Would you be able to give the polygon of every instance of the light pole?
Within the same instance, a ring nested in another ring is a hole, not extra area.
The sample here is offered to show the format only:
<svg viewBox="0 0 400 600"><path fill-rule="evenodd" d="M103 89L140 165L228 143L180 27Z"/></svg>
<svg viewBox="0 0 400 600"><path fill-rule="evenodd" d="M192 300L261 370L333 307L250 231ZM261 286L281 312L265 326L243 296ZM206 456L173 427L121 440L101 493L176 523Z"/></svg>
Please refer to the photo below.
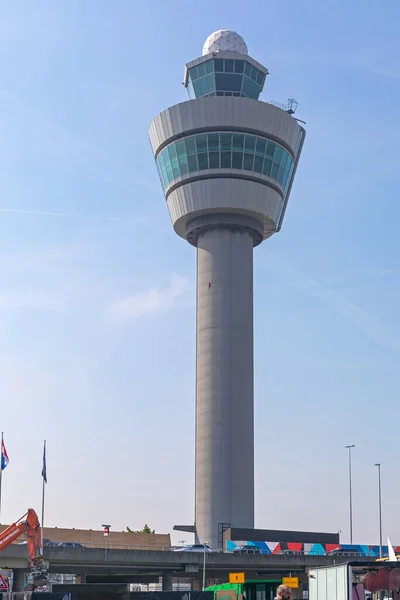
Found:
<svg viewBox="0 0 400 600"><path fill-rule="evenodd" d="M202 589L203 593L205 591L206 583L206 549L208 542L204 541L203 542L203 548L204 552L203 557L203 582Z"/></svg>
<svg viewBox="0 0 400 600"><path fill-rule="evenodd" d="M379 463L375 463L374 466L378 468L378 473L379 495L379 518L380 538L380 558L382 558L382 509L381 488L381 464Z"/></svg>
<svg viewBox="0 0 400 600"><path fill-rule="evenodd" d="M354 543L353 542L353 522L352 499L352 470L351 453L351 449L355 447L354 443L353 445L348 445L344 447L349 450L349 504L350 526L350 544Z"/></svg>
<svg viewBox="0 0 400 600"><path fill-rule="evenodd" d="M105 550L104 556L104 560L107 561L107 540L111 526L111 525L104 524L102 525L103 529L103 532L104 536L105 546L104 550Z"/></svg>

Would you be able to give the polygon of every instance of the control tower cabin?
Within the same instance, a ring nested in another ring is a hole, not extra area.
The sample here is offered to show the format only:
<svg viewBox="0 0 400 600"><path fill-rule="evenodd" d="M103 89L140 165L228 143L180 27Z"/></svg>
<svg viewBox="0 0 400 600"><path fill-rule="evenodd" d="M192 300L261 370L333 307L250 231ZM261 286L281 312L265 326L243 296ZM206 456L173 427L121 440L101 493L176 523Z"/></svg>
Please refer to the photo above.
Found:
<svg viewBox="0 0 400 600"><path fill-rule="evenodd" d="M150 127L150 139L174 231L197 249L196 386L195 532L197 541L206 542L213 548L222 547L223 531L229 527L254 528L254 421L253 362L253 248L280 230L304 140L305 132L292 115L289 107L282 108L259 100L269 70L249 56L246 44L241 36L230 30L220 30L210 35L204 45L202 55L185 66L184 84L191 99L166 109L155 118Z"/></svg>

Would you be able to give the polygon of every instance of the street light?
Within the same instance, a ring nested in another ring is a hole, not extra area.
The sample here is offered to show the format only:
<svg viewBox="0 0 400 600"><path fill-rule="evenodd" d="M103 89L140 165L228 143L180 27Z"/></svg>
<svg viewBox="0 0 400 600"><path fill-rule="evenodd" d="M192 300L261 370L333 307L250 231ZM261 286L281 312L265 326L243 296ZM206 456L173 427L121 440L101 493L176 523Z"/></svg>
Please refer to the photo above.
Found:
<svg viewBox="0 0 400 600"><path fill-rule="evenodd" d="M354 443L353 445L348 445L344 447L349 450L349 498L350 520L350 544L354 543L353 542L353 522L352 499L352 472L351 453L351 449L355 447Z"/></svg>
<svg viewBox="0 0 400 600"><path fill-rule="evenodd" d="M203 548L204 552L203 557L203 582L202 589L203 593L205 591L206 583L206 548L208 544L208 542L207 541L203 541Z"/></svg>
<svg viewBox="0 0 400 600"><path fill-rule="evenodd" d="M380 558L382 558L382 509L381 488L381 464L379 463L375 463L374 466L378 468L378 473L379 495L379 518L380 538Z"/></svg>
<svg viewBox="0 0 400 600"><path fill-rule="evenodd" d="M104 560L107 561L107 540L111 526L111 525L106 524L102 524L104 537L105 546L104 549Z"/></svg>

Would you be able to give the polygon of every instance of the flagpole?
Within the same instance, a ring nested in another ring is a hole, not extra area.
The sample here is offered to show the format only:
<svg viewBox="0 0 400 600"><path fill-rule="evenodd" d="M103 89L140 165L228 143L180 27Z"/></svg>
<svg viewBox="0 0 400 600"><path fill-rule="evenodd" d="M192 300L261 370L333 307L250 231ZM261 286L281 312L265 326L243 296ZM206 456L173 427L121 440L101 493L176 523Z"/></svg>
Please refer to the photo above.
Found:
<svg viewBox="0 0 400 600"><path fill-rule="evenodd" d="M46 465L46 440L44 440L43 457L42 483L42 501L41 524L41 531L42 543L41 554L43 555L44 523L45 500L45 480L47 476L45 471Z"/></svg>
<svg viewBox="0 0 400 600"><path fill-rule="evenodd" d="M2 482L3 462L2 458L3 454L3 432L1 432L1 437L0 456L0 525L1 523L1 502L2 486Z"/></svg>

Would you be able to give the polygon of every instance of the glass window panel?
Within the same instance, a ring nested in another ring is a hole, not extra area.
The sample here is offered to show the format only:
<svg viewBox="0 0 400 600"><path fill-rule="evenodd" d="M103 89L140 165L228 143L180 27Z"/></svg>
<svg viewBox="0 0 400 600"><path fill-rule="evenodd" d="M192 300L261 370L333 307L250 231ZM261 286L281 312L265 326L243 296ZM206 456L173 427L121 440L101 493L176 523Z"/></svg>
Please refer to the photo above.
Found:
<svg viewBox="0 0 400 600"><path fill-rule="evenodd" d="M256 78L257 83L261 86L263 84L264 78L264 73L262 71L258 70L257 75L257 80Z"/></svg>
<svg viewBox="0 0 400 600"><path fill-rule="evenodd" d="M209 90L208 89L208 81L207 77L204 77L199 80L201 87L201 96L207 95Z"/></svg>
<svg viewBox="0 0 400 600"><path fill-rule="evenodd" d="M166 172L165 170L162 174L162 181L164 190L165 190L168 184L168 181Z"/></svg>
<svg viewBox="0 0 400 600"><path fill-rule="evenodd" d="M272 166L271 173L271 178L272 178L276 180L278 175L279 167L279 165L278 164L274 162Z"/></svg>
<svg viewBox="0 0 400 600"><path fill-rule="evenodd" d="M217 168L221 167L220 166L219 159L219 152L210 152L209 155L209 159L210 169Z"/></svg>
<svg viewBox="0 0 400 600"><path fill-rule="evenodd" d="M167 185L168 184L173 180L172 168L171 165L167 165L165 172L167 181Z"/></svg>
<svg viewBox="0 0 400 600"><path fill-rule="evenodd" d="M234 151L232 155L232 168L241 169L242 169L243 157L243 153L241 152L236 152Z"/></svg>
<svg viewBox="0 0 400 600"><path fill-rule="evenodd" d="M221 151L229 151L231 150L232 140L232 134L230 133L221 133L220 135Z"/></svg>
<svg viewBox="0 0 400 600"><path fill-rule="evenodd" d="M224 95L228 97L232 97L233 93L231 92L225 92Z"/></svg>
<svg viewBox="0 0 400 600"><path fill-rule="evenodd" d="M215 73L216 83L216 89L223 91L241 91L242 76L238 74L222 73Z"/></svg>
<svg viewBox="0 0 400 600"><path fill-rule="evenodd" d="M199 75L198 74L197 66L193 67L189 70L190 78L193 80L191 81L198 79Z"/></svg>
<svg viewBox="0 0 400 600"><path fill-rule="evenodd" d="M231 152L223 151L221 153L221 168L231 168Z"/></svg>
<svg viewBox="0 0 400 600"><path fill-rule="evenodd" d="M216 94L218 96L222 96L225 94L223 92L217 91Z"/></svg>
<svg viewBox="0 0 400 600"><path fill-rule="evenodd" d="M213 71L213 62L214 61L210 60L205 63L205 69L207 74L212 73Z"/></svg>
<svg viewBox="0 0 400 600"><path fill-rule="evenodd" d="M201 77L205 75L206 73L205 65L206 64L202 63L198 65L197 64L197 68L199 77Z"/></svg>
<svg viewBox="0 0 400 600"><path fill-rule="evenodd" d="M219 134L215 133L217 134L209 134L207 135L208 141L208 150L211 152L218 152L219 150Z"/></svg>
<svg viewBox="0 0 400 600"><path fill-rule="evenodd" d="M231 59L225 59L225 72L230 73L232 73L234 69L234 61Z"/></svg>
<svg viewBox="0 0 400 600"><path fill-rule="evenodd" d="M202 79L197 79L197 80L193 82L194 93L195 93L196 98L200 97L203 95L202 90Z"/></svg>
<svg viewBox="0 0 400 600"><path fill-rule="evenodd" d="M192 99L196 98L195 97L192 81L189 78L188 89L189 97Z"/></svg>
<svg viewBox="0 0 400 600"><path fill-rule="evenodd" d="M190 173L198 170L197 159L197 155L192 155L188 156L188 161L189 171Z"/></svg>
<svg viewBox="0 0 400 600"><path fill-rule="evenodd" d="M257 77L258 69L256 67L252 66L251 70L250 77L253 81L257 81Z"/></svg>
<svg viewBox="0 0 400 600"><path fill-rule="evenodd" d="M214 59L214 68L216 72L223 72L223 60L221 59Z"/></svg>
<svg viewBox="0 0 400 600"><path fill-rule="evenodd" d="M206 134L203 134L196 136L196 138L197 152L200 153L207 152L207 138Z"/></svg>
<svg viewBox="0 0 400 600"><path fill-rule="evenodd" d="M242 134L233 134L233 150L236 151L241 152L243 151L244 143L244 135Z"/></svg>
<svg viewBox="0 0 400 600"><path fill-rule="evenodd" d="M208 93L216 91L215 90L215 78L213 73L205 77L208 87Z"/></svg>
<svg viewBox="0 0 400 600"><path fill-rule="evenodd" d="M158 155L157 162L159 165L161 170L163 170L165 167L164 158L162 152Z"/></svg>
<svg viewBox="0 0 400 600"><path fill-rule="evenodd" d="M281 160L283 150L281 146L276 145L275 151L274 154L274 162L276 162L279 166L279 164Z"/></svg>
<svg viewBox="0 0 400 600"><path fill-rule="evenodd" d="M188 155L196 154L195 139L194 137L189 137L185 139L185 141L186 151Z"/></svg>
<svg viewBox="0 0 400 600"><path fill-rule="evenodd" d="M285 172L283 168L281 167L279 167L279 169L277 177L278 182L282 185L283 183L283 178L285 174Z"/></svg>
<svg viewBox="0 0 400 600"><path fill-rule="evenodd" d="M240 97L240 93L238 92L234 92L231 94L235 97Z"/></svg>
<svg viewBox="0 0 400 600"><path fill-rule="evenodd" d="M178 157L179 158L186 155L185 145L184 140L180 140L176 142L176 149Z"/></svg>
<svg viewBox="0 0 400 600"><path fill-rule="evenodd" d="M286 170L290 175L293 165L293 160L289 155L289 159L286 165Z"/></svg>
<svg viewBox="0 0 400 600"><path fill-rule="evenodd" d="M208 165L208 154L206 153L200 153L202 154L198 154L198 158L199 170L204 170L209 168Z"/></svg>
<svg viewBox="0 0 400 600"><path fill-rule="evenodd" d="M165 166L169 164L170 164L170 160L168 150L168 148L165 148L162 152L164 162Z"/></svg>
<svg viewBox="0 0 400 600"><path fill-rule="evenodd" d="M261 155L259 156L264 156L266 148L266 140L261 138L257 137L256 144L256 154Z"/></svg>
<svg viewBox="0 0 400 600"><path fill-rule="evenodd" d="M285 190L286 191L289 178L288 172L285 171L283 178L282 184Z"/></svg>
<svg viewBox="0 0 400 600"><path fill-rule="evenodd" d="M243 80L243 84L242 91L246 96L250 98L257 99L260 93L260 89L259 85L247 77L245 76Z"/></svg>
<svg viewBox="0 0 400 600"><path fill-rule="evenodd" d="M272 167L272 162L270 159L266 158L265 157L263 168L263 174L267 176L270 176Z"/></svg>
<svg viewBox="0 0 400 600"><path fill-rule="evenodd" d="M186 156L185 159L181 161L181 159L180 158L179 163L181 175L184 175L188 173L189 171L188 164Z"/></svg>
<svg viewBox="0 0 400 600"><path fill-rule="evenodd" d="M262 173L263 162L264 160L263 156L261 156L255 155L254 162L254 171L260 173Z"/></svg>
<svg viewBox="0 0 400 600"><path fill-rule="evenodd" d="M242 60L235 60L235 72L238 73L243 73L244 69L244 61Z"/></svg>
<svg viewBox="0 0 400 600"><path fill-rule="evenodd" d="M254 136L246 135L245 138L245 152L251 151L250 152L254 153L256 141L256 137Z"/></svg>
<svg viewBox="0 0 400 600"><path fill-rule="evenodd" d="M215 96L216 95L215 92L211 92L209 95L211 96Z"/></svg>
<svg viewBox="0 0 400 600"><path fill-rule="evenodd" d="M170 159L171 162L176 161L177 161L177 156L175 144L173 143L168 146L168 150Z"/></svg>
<svg viewBox="0 0 400 600"><path fill-rule="evenodd" d="M171 165L172 167L173 177L174 179L180 176L180 172L178 162L176 161L177 162L173 161Z"/></svg>
<svg viewBox="0 0 400 600"><path fill-rule="evenodd" d="M267 145L266 154L268 156L272 157L274 156L275 146L276 146L275 143L268 141Z"/></svg>
<svg viewBox="0 0 400 600"><path fill-rule="evenodd" d="M284 150L283 150L281 159L280 164L281 167L284 168L286 167L286 165L288 158L288 153Z"/></svg>
<svg viewBox="0 0 400 600"><path fill-rule="evenodd" d="M245 153L244 155L243 164L243 169L246 170L253 170L253 165L254 155Z"/></svg>
<svg viewBox="0 0 400 600"><path fill-rule="evenodd" d="M246 75L250 76L252 65L246 61L245 64L245 66L244 71Z"/></svg>

